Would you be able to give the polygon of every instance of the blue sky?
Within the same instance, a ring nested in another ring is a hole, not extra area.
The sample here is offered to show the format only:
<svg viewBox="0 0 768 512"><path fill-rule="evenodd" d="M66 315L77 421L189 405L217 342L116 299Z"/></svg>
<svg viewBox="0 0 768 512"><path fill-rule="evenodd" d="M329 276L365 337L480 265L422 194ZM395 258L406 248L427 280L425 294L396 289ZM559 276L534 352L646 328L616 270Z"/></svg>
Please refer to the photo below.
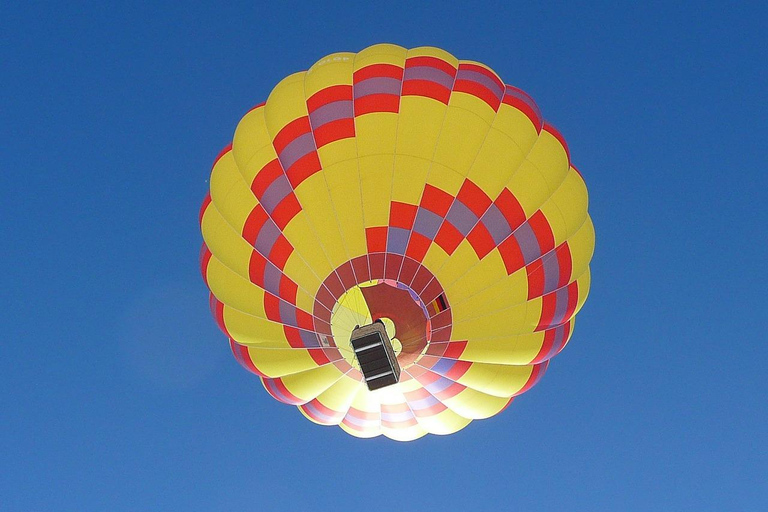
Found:
<svg viewBox="0 0 768 512"><path fill-rule="evenodd" d="M249 2L181 6L8 2L0 18L0 110L2 265L2 325L6 341L0 346L0 505L6 511L354 510L373 500L372 510L762 510L768 508L768 423L765 319L768 251L765 160L768 131L767 8L759 2L629 6L621 2L570 2L568 6L505 2L482 8L388 2L317 7ZM357 51L376 42L440 46L460 58L482 61L535 98L547 119L561 130L588 185L597 238L591 293L568 348L553 361L544 379L502 414L447 437L430 436L413 443L354 439L336 428L318 427L267 395L256 378L237 365L208 312L206 290L198 272L199 233L197 215L213 158L230 139L241 114L264 99L277 81L334 51Z"/></svg>

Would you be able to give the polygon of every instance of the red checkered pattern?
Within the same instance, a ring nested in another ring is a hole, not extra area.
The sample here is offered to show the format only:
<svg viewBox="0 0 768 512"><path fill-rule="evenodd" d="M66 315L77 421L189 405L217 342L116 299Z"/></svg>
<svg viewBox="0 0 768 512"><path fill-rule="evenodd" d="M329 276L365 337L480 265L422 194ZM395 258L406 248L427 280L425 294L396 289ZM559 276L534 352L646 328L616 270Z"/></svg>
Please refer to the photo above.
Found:
<svg viewBox="0 0 768 512"><path fill-rule="evenodd" d="M441 102L447 105L449 101L450 96L457 69L449 63L435 57L425 56L407 58L405 65L405 72L402 89L402 96L407 96L411 95L431 98ZM423 73L424 77L414 78L408 78L409 69L415 69L420 67L428 72ZM450 78L450 85L432 78L430 76L440 76L441 73Z"/></svg>
<svg viewBox="0 0 768 512"><path fill-rule="evenodd" d="M336 85L324 89L316 93L307 100L307 106L314 136L316 147L320 148L334 141L354 137L355 133L352 104L353 96L352 86L346 85ZM321 116L320 114L331 109L331 116L326 113Z"/></svg>
<svg viewBox="0 0 768 512"><path fill-rule="evenodd" d="M399 112L400 95L402 86L403 68L388 64L374 64L362 68L353 74L353 86L358 93L354 95L354 115L358 116L378 112L388 112L395 113Z"/></svg>

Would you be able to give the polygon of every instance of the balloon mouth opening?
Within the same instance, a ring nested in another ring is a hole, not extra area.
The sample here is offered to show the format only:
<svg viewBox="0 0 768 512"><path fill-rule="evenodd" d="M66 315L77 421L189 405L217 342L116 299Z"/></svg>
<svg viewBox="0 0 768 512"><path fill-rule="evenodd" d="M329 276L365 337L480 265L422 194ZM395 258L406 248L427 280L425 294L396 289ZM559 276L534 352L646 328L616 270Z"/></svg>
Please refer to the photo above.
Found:
<svg viewBox="0 0 768 512"><path fill-rule="evenodd" d="M378 321L383 324L400 368L406 368L416 363L426 351L431 340L431 321L426 306L421 300L418 294L405 283L389 279L376 279L353 285L337 300L331 315L331 328L334 340L344 358L352 366L361 369L349 339L356 326L368 325Z"/></svg>

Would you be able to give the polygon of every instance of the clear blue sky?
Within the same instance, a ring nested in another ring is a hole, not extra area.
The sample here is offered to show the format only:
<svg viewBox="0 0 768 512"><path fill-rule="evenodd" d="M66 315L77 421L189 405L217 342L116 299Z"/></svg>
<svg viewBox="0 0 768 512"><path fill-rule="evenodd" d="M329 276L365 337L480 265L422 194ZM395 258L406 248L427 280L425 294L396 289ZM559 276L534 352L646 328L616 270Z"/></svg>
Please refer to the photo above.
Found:
<svg viewBox="0 0 768 512"><path fill-rule="evenodd" d="M372 501L372 510L712 510L768 510L768 407L766 311L768 94L766 8L762 2L734 6L700 3L630 7L623 2L571 3L568 8L507 2L480 9L454 7L443 1L421 6L393 2L357 3L317 8L249 1L185 6L10 2L0 12L0 203L3 342L0 346L0 508L4 511L355 510ZM208 312L206 290L198 272L199 233L197 215L213 158L230 139L241 114L264 99L276 81L334 51L357 51L375 42L440 46L460 58L485 61L509 83L528 91L569 142L573 161L587 179L597 237L592 290L567 350L554 359L545 378L504 413L448 437L430 436L413 443L356 439L335 428L321 428L267 395L255 377L238 366Z"/></svg>

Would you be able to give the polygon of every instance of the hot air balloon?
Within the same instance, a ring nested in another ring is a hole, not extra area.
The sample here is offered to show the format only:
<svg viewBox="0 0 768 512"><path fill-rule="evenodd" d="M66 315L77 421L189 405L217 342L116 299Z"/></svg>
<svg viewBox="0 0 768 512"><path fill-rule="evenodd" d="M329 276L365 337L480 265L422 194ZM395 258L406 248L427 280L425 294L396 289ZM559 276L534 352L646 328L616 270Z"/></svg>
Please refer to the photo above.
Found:
<svg viewBox="0 0 768 512"><path fill-rule="evenodd" d="M494 416L540 380L551 358L562 350L573 333L574 318L586 299L590 283L589 263L594 249L594 229L587 211L587 190L581 174L571 165L568 148L561 134L543 119L535 102L524 91L505 84L488 66L458 59L437 47L408 49L381 43L356 53L335 53L320 60L307 71L285 77L264 102L246 113L238 125L231 144L216 159L199 219L204 240L201 258L202 273L210 292L210 307L238 362L259 377L266 391L279 401L296 406L309 420L322 425L337 425L353 436L412 440L428 434L451 434L475 420Z"/></svg>

